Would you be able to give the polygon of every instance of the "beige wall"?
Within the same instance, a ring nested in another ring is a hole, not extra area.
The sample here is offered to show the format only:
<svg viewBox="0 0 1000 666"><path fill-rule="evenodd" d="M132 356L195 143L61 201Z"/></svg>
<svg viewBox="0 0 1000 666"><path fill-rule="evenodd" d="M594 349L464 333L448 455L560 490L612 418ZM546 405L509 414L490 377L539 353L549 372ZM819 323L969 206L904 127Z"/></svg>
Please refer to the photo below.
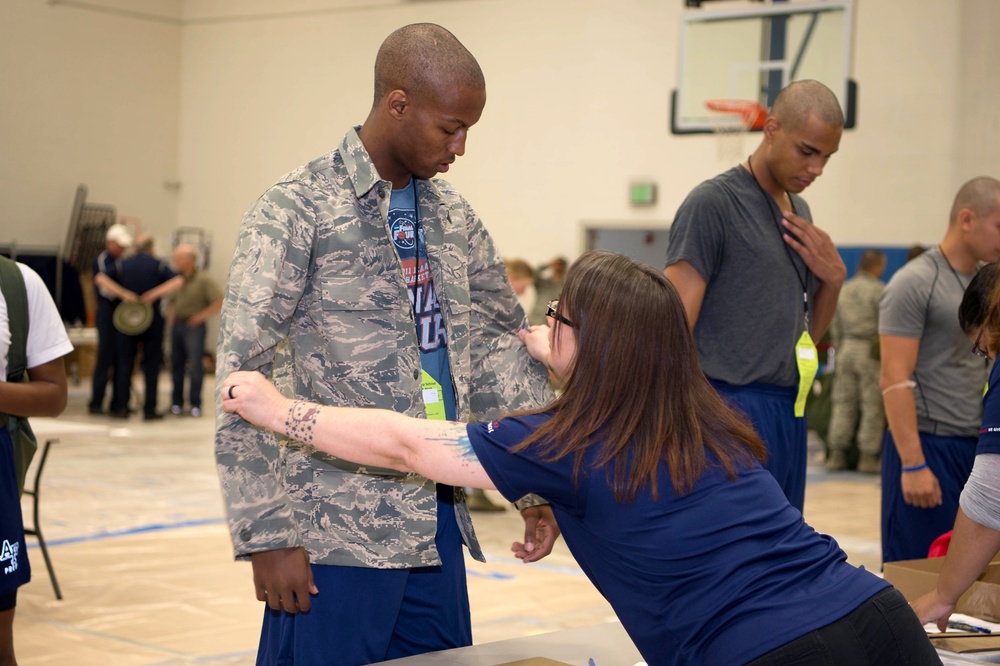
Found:
<svg viewBox="0 0 1000 666"><path fill-rule="evenodd" d="M968 0L963 3L960 18L958 42L962 56L957 76L958 85L955 103L959 120L952 126L956 137L956 155L954 166L959 174L982 172L1000 178L1000 73L997 68L1000 63L1000 43L995 36L1000 23L1000 7L995 0Z"/></svg>
<svg viewBox="0 0 1000 666"><path fill-rule="evenodd" d="M178 124L181 27L169 17L179 18L178 4L172 0L102 0L106 6L130 12L154 12L168 21L138 20L129 16L84 11L39 0L3 0L0 4L0 226L0 243L61 244L65 237L77 185L87 184L91 202L115 204L121 214L139 218L156 236L168 236L177 221L177 195L164 184L177 179Z"/></svg>
<svg viewBox="0 0 1000 666"><path fill-rule="evenodd" d="M682 0L448 0L402 4L364 0L198 0L133 3L182 21L173 23L102 14L30 0L7 0L0 4L0 91L15 104L0 104L0 192L5 202L2 238L13 220L31 220L34 229L63 231L76 183L87 182L93 200L106 201L153 224L208 228L215 237L213 275L224 280L240 218L256 197L283 173L336 146L349 125L362 122L370 105L372 66L378 43L394 28L413 21L437 21L452 30L478 57L487 76L489 99L482 121L471 132L467 153L448 174L484 218L506 254L539 261L558 253L574 256L583 248L582 220L617 220L630 226L667 224L690 187L728 167L715 137L669 135L669 95L676 77L676 43ZM818 222L841 244L908 244L939 240L954 190L969 177L983 173L999 175L1000 94L999 49L988 32L1000 22L1000 4L992 0L908 0L904 13L894 0L857 0L854 75L860 86L858 128L848 131L822 179L805 192ZM659 183L659 204L636 210L627 204L627 183L641 176ZM162 182L176 178L184 184L177 194L165 189Z"/></svg>

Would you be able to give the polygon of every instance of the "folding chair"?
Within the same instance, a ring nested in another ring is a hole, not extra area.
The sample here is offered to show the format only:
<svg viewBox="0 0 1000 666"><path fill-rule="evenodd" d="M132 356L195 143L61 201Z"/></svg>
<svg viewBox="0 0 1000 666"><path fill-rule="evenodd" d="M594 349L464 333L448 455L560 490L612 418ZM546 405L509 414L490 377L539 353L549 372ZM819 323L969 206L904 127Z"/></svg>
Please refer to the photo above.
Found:
<svg viewBox="0 0 1000 666"><path fill-rule="evenodd" d="M39 496L40 482L49 451L50 446L60 440L54 438L45 440L42 446L41 454L34 478L32 489L25 488L22 494L32 496L33 510L33 529L24 528L26 536L35 536L38 540L39 544L57 599L61 600L62 596L41 530L39 520Z"/></svg>

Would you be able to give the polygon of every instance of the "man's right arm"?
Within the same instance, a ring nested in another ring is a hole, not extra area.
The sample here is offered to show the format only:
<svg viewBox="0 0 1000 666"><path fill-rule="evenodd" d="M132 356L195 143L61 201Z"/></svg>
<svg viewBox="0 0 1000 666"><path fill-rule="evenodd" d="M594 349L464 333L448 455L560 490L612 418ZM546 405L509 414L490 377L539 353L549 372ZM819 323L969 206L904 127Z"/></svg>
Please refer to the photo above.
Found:
<svg viewBox="0 0 1000 666"><path fill-rule="evenodd" d="M221 387L229 373L238 370L259 370L270 375L277 348L288 336L293 316L306 282L312 239L311 227L297 211L288 209L288 202L302 198L286 192L272 191L265 195L245 217L240 230L220 318L216 386ZM257 552L301 546L301 542L286 492L275 472L280 449L273 434L258 430L232 415L223 412L217 395L216 457L235 553L238 557Z"/></svg>
<svg viewBox="0 0 1000 666"><path fill-rule="evenodd" d="M724 240L725 212L720 207L720 196L716 186L710 181L698 186L692 191L678 209L670 230L664 274L678 292L684 306L690 331L694 332L702 308L709 280L719 263Z"/></svg>
<svg viewBox="0 0 1000 666"><path fill-rule="evenodd" d="M288 208L288 202L302 200L298 194L272 190L245 216L240 231L220 317L216 386L220 388L231 371L258 370L270 374L278 345L288 337L294 313L306 284L312 241L312 226L300 212ZM280 448L273 433L257 429L232 414L223 413L217 387L216 458L236 557L251 557L256 597L276 610L281 608L291 613L310 610L311 594L316 593L307 551L303 547L291 503L276 473ZM284 376L285 380L295 381L295 377Z"/></svg>
<svg viewBox="0 0 1000 666"><path fill-rule="evenodd" d="M101 291L123 301L135 302L139 300L138 295L122 286L106 274L102 272L94 275L94 283Z"/></svg>
<svg viewBox="0 0 1000 666"><path fill-rule="evenodd" d="M664 274L678 292L685 309L689 328L693 332L698 319L707 287L707 283L698 271L687 261L681 260L669 266L664 270Z"/></svg>
<svg viewBox="0 0 1000 666"><path fill-rule="evenodd" d="M891 335L880 335L881 370L880 383L888 425L903 467L915 467L926 463L918 431L916 406L911 379L917 362L920 339ZM916 471L901 473L901 487L906 503L921 508L932 508L942 503L942 493L936 476L928 466Z"/></svg>

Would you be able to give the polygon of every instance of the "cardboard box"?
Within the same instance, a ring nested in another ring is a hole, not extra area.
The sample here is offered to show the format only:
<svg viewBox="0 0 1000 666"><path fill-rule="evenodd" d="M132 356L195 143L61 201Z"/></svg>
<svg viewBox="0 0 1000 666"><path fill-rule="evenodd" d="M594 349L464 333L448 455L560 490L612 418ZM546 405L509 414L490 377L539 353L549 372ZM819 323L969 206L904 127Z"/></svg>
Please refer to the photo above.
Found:
<svg viewBox="0 0 1000 666"><path fill-rule="evenodd" d="M901 561L886 563L883 567L883 577L900 591L908 601L913 601L934 589L945 558L937 558ZM1000 561L994 561L961 597L956 606L956 612L1000 623Z"/></svg>
<svg viewBox="0 0 1000 666"><path fill-rule="evenodd" d="M1000 635L956 633L929 634L930 641L936 649L949 651L961 654L981 653L993 653L1000 650Z"/></svg>
<svg viewBox="0 0 1000 666"><path fill-rule="evenodd" d="M74 347L73 351L65 357L65 363L67 375L74 385L90 381L96 360L97 333L94 327L70 327L66 329L70 340Z"/></svg>

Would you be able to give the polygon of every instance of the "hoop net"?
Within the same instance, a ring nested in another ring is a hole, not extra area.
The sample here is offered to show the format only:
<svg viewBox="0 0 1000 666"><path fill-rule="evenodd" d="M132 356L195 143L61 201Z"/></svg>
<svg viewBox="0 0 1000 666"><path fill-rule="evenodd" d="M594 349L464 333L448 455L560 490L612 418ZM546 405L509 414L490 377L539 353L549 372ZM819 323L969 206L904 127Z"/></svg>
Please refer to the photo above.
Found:
<svg viewBox="0 0 1000 666"><path fill-rule="evenodd" d="M717 113L711 122L713 132L717 138L717 157L722 163L740 162L746 154L745 140L749 131L762 129L767 115L767 109L756 102L747 100L727 99L715 99L705 101L706 108Z"/></svg>

